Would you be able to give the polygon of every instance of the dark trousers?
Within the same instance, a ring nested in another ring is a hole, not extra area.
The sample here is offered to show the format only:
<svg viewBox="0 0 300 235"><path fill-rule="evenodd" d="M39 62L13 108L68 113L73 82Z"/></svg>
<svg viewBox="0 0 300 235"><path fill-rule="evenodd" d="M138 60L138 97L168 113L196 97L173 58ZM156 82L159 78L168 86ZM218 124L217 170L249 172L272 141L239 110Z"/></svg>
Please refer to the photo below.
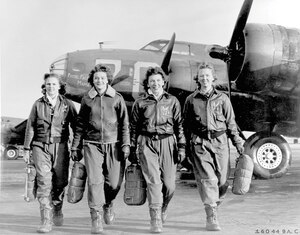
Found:
<svg viewBox="0 0 300 235"><path fill-rule="evenodd" d="M209 140L197 138L200 141L191 144L191 154L192 152L191 160L193 167L199 193L203 203L206 205L215 206L221 201L225 195L228 185L227 179L228 179L230 172L230 163L228 141L226 134L224 134L216 138Z"/></svg>
<svg viewBox="0 0 300 235"><path fill-rule="evenodd" d="M32 155L32 159L36 169L37 175L37 197L39 201L42 208L47 208L51 209L52 204L55 206L62 206L64 194L64 190L68 183L69 161L69 152L67 142L63 143L59 143L47 144L39 142L33 142Z"/></svg>
<svg viewBox="0 0 300 235"><path fill-rule="evenodd" d="M172 197L175 191L175 186L177 162L174 158L174 155L177 154L176 142L175 137L172 135L168 137L160 140L154 140L147 136L139 136L138 141L138 155L144 177L147 183L147 195L148 199L149 207L160 207L164 204L168 204Z"/></svg>
<svg viewBox="0 0 300 235"><path fill-rule="evenodd" d="M88 204L90 208L97 211L101 211L104 204L108 205L112 204L118 193L120 189L123 180L125 168L125 160L120 147L119 143L101 144L94 144L85 142L84 147L84 159L88 177Z"/></svg>

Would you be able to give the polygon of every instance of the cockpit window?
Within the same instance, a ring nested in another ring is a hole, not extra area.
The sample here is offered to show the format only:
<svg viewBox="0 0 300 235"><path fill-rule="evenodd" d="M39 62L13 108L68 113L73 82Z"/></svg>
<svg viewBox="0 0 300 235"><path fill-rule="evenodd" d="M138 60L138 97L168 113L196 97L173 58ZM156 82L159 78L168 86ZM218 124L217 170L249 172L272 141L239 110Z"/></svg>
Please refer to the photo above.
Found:
<svg viewBox="0 0 300 235"><path fill-rule="evenodd" d="M175 43L173 48L173 52L174 54L187 55L194 55L190 53L190 46L187 44L179 44ZM167 47L163 49L163 52L165 52Z"/></svg>
<svg viewBox="0 0 300 235"><path fill-rule="evenodd" d="M49 71L60 75L64 75L66 69L67 63L67 55L63 55L61 56L54 61L51 65L49 70L51 70Z"/></svg>
<svg viewBox="0 0 300 235"><path fill-rule="evenodd" d="M167 41L155 40L157 41L153 41L148 44L139 50L159 51L163 50L161 49L167 46L166 45L168 44L168 41Z"/></svg>
<svg viewBox="0 0 300 235"><path fill-rule="evenodd" d="M156 51L166 52L169 41L165 40L157 40L151 42L139 50ZM175 42L173 49L173 54L186 55L194 55L194 53L191 53L190 45L188 43L182 42Z"/></svg>

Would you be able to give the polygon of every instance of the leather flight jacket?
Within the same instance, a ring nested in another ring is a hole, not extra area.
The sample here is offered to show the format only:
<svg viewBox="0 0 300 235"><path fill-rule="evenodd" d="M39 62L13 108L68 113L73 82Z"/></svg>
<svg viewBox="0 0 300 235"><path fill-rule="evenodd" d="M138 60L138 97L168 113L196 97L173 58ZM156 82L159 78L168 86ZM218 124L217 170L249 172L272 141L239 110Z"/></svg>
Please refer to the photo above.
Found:
<svg viewBox="0 0 300 235"><path fill-rule="evenodd" d="M109 85L108 86L106 92L102 95L99 94L94 87L83 96L81 103L81 105L77 120L77 124L73 142L72 149L77 149L82 140L93 143L103 144L120 142L122 146L125 145L130 145L129 126L129 121L127 109L125 102L122 96Z"/></svg>
<svg viewBox="0 0 300 235"><path fill-rule="evenodd" d="M186 143L182 124L183 122L181 111L180 103L176 97L164 91L161 97L157 101L153 95L148 93L141 97L136 100L133 106L131 117L131 146L136 146L136 142L139 135L144 135L149 137L153 139L159 139L166 138L172 135L176 135L177 144L178 148L184 148Z"/></svg>
<svg viewBox="0 0 300 235"><path fill-rule="evenodd" d="M25 134L24 147L26 149L30 149L31 144L35 142L39 142L48 144L55 143L67 142L69 138L69 124L71 124L72 129L74 132L76 123L75 124L77 113L74 104L63 96L58 94L57 102L54 109L47 99L46 96L42 97L35 102L33 106L29 117L27 121L27 125Z"/></svg>

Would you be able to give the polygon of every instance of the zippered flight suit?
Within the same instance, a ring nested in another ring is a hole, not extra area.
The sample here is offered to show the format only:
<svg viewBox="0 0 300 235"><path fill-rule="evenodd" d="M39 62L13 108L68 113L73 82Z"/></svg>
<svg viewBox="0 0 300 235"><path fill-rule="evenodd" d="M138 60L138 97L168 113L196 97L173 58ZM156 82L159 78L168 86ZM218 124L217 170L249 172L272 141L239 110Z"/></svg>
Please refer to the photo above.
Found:
<svg viewBox="0 0 300 235"><path fill-rule="evenodd" d="M182 123L181 109L180 104L176 97L164 92L160 98L157 101L152 94L146 94L142 97L136 100L133 106L130 125L131 129L131 146L137 147L137 153L147 185L147 194L149 207L160 207L164 204L167 205L173 196L175 189L176 166L178 162L177 155L179 149L185 149L185 138Z"/></svg>
<svg viewBox="0 0 300 235"><path fill-rule="evenodd" d="M193 167L196 180L198 185L198 189L202 200L205 205L216 206L221 202L229 185L227 181L230 173L230 164L228 138L229 137L234 145L238 146L242 145L242 139L239 137L235 120L234 112L229 99L226 94L224 94L214 89L208 96L202 95L198 89L192 94L187 97L184 107L184 126L187 139L188 139L192 155L191 160Z"/></svg>
<svg viewBox="0 0 300 235"><path fill-rule="evenodd" d="M69 155L68 141L69 139L69 126L71 123L72 130L75 131L75 124L77 113L74 104L63 96L59 94L57 100L55 107L53 107L45 96L37 100L34 104L27 122L24 144L24 149L30 149L32 146L32 159L36 169L37 175L37 197L40 203L41 208L51 209L52 204L59 210L62 206L64 195L64 188L68 185Z"/></svg>

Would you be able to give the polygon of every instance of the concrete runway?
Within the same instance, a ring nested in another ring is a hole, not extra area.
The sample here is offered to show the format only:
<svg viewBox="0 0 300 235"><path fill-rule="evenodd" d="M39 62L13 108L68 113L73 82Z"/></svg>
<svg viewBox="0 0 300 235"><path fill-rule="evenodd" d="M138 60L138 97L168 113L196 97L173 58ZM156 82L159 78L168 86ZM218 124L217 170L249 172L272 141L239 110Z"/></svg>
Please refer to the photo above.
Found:
<svg viewBox="0 0 300 235"><path fill-rule="evenodd" d="M193 235L200 234L244 235L257 234L300 234L300 144L291 145L293 155L292 164L287 174L281 178L266 180L253 180L250 190L245 196L233 195L230 189L219 211L219 220L222 230L218 232L210 232L205 230L205 213L194 180L178 180L175 195L169 206L169 213L167 221L164 226L162 234L189 234ZM1 160L0 228L0 234L36 234L36 229L40 221L37 201L28 203L24 201L23 196L24 192L25 164L22 159L14 160ZM123 186L117 198L115 206L116 218L115 224L110 226L104 225L104 234L111 235L130 235L149 234L149 215L147 203L142 206L127 206L123 201ZM75 205L67 202L66 197L63 211L65 219L64 227L53 227L51 234L90 234L90 216L85 193L84 199Z"/></svg>

